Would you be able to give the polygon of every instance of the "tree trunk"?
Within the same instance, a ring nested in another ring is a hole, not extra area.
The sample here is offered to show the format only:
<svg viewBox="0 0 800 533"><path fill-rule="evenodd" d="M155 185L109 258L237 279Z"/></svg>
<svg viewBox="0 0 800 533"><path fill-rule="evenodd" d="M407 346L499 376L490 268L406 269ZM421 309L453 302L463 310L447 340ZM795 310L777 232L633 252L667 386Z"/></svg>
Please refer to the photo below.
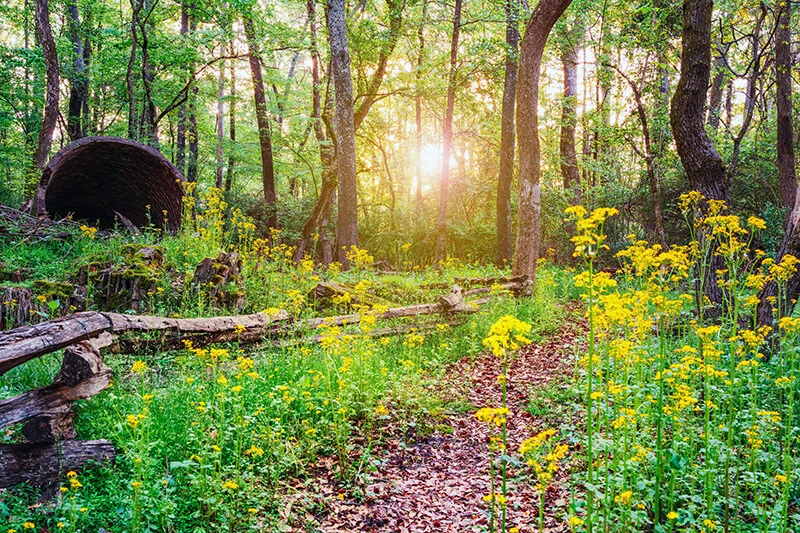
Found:
<svg viewBox="0 0 800 533"><path fill-rule="evenodd" d="M415 75L416 79L415 109L416 131L416 191L415 191L417 215L422 216L423 198L422 186L423 170L422 158L423 142L422 103L422 87L423 69L425 54L425 47L424 28L427 16L427 0L422 0L422 17L418 28L417 35L419 45L418 50L416 69Z"/></svg>
<svg viewBox="0 0 800 533"><path fill-rule="evenodd" d="M498 248L496 261L498 266L504 266L511 260L512 254L511 229L511 189L513 181L515 152L515 129L514 120L518 70L519 29L518 25L519 7L518 0L506 0L506 53L505 74L501 115L501 130L500 163L496 203L496 216Z"/></svg>
<svg viewBox="0 0 800 533"><path fill-rule="evenodd" d="M668 250L668 245L666 239L662 212L660 202L659 194L658 175L651 138L651 132L642 93L636 83L620 68L614 68L628 84L633 94L637 112L641 123L644 142L644 152L637 148L635 144L630 143L639 156L645 159L653 209L656 237L663 250Z"/></svg>
<svg viewBox="0 0 800 533"><path fill-rule="evenodd" d="M185 101L180 107L178 113L178 121L176 137L176 151L175 164L181 174L185 175L186 170L185 166L186 158L187 103ZM181 41L185 46L185 37L188 33L189 25L189 17L188 0L182 0L181 5L180 28Z"/></svg>
<svg viewBox="0 0 800 533"><path fill-rule="evenodd" d="M149 38L154 29L154 23L152 17L152 13L156 5L155 0L143 0L142 7L145 18L137 17L141 38L140 42L142 54L141 75L145 99L141 115L139 131L143 142L158 149L157 113L153 94L152 85L155 78L155 73L150 58Z"/></svg>
<svg viewBox="0 0 800 533"><path fill-rule="evenodd" d="M733 140L733 145L731 158L728 170L728 179L731 180L735 176L738 166L741 144L751 125L756 102L758 84L761 73L761 61L763 53L760 44L761 34L763 23L767 15L767 11L766 6L762 3L760 7L761 13L757 19L755 27L751 37L751 58L752 72L750 76L747 80L747 87L745 95L744 110L744 114L741 128Z"/></svg>
<svg viewBox="0 0 800 533"><path fill-rule="evenodd" d="M706 121L708 126L716 130L719 126L724 87L725 82L728 78L725 65L724 57L721 55L717 57L714 65L716 72L711 85L711 90L709 96L707 120Z"/></svg>
<svg viewBox="0 0 800 533"><path fill-rule="evenodd" d="M337 185L337 177L335 169L334 151L326 132L327 119L323 119L323 113L320 89L320 57L317 39L316 8L316 0L307 0L306 4L309 23L312 82L312 125L319 148L322 171L321 186L317 200L301 231L302 235L294 254L295 261L299 261L304 258L311 244L314 232L319 229L321 239L326 239L326 229L329 212ZM330 76L326 90L325 117L329 116L329 102L328 98L330 82ZM331 257L330 253L326 251L326 258Z"/></svg>
<svg viewBox="0 0 800 533"><path fill-rule="evenodd" d="M138 19L144 1L130 0L131 10L131 20L130 24L131 42L131 46L127 68L126 79L126 84L128 95L128 137L132 139L139 138L136 119L135 88L134 70L136 63L138 44L138 28L139 24Z"/></svg>
<svg viewBox="0 0 800 533"><path fill-rule="evenodd" d="M573 206L581 203L581 185L575 145L575 132L577 120L577 68L579 48L576 44L566 43L562 52L561 58L564 75L564 88L562 108L560 139L561 172L564 190L571 193L570 201Z"/></svg>
<svg viewBox="0 0 800 533"><path fill-rule="evenodd" d="M699 192L707 199L728 201L728 181L725 167L713 143L707 135L704 125L704 108L710 75L711 55L711 24L713 0L684 0L681 63L681 74L671 104L670 121L678 152L692 190ZM721 306L723 299L722 291L717 282L716 271L723 268L721 258L712 252L707 260L710 265L704 284L705 295L699 293L700 279L697 283L697 295L698 309L703 309L701 303L706 295L713 306ZM716 314L716 309L709 312Z"/></svg>
<svg viewBox="0 0 800 533"><path fill-rule="evenodd" d="M517 112L518 146L520 161L518 228L513 266L513 275L526 275L535 281L536 267L540 244L540 204L541 200L540 185L541 172L540 163L540 143L538 133L538 102L541 61L547 39L553 26L566 9L571 4L571 0L540 0L529 21L521 45L517 102Z"/></svg>
<svg viewBox="0 0 800 533"><path fill-rule="evenodd" d="M34 163L40 171L45 168L49 155L52 139L58 116L59 90L60 79L57 52L50 24L48 0L35 0L36 29L38 38L43 50L45 64L46 76L45 107L36 148L34 152Z"/></svg>
<svg viewBox="0 0 800 533"><path fill-rule="evenodd" d="M713 0L684 0L681 64L681 74L671 103L670 120L679 156L686 172L691 188L701 193L708 199L727 200L728 194L728 186L725 167L715 147L705 131L703 117L710 72L711 51L710 47L711 23Z"/></svg>
<svg viewBox="0 0 800 533"><path fill-rule="evenodd" d="M277 198L276 193L271 133L262 72L262 63L257 47L256 36L251 13L243 13L242 19L249 52L249 62L254 89L254 95L261 153L263 190L268 216L267 224L269 228L277 228L276 202Z"/></svg>
<svg viewBox="0 0 800 533"><path fill-rule="evenodd" d="M783 206L787 211L793 207L796 198L797 180L795 169L794 141L792 115L792 67L791 44L791 3L785 0L777 0L778 22L775 37L776 105L777 109L777 161L781 198Z"/></svg>
<svg viewBox="0 0 800 533"><path fill-rule="evenodd" d="M228 165L226 171L225 185L224 189L226 193L230 193L233 184L235 160L234 154L236 150L236 115L237 111L236 100L236 59L232 58L230 62L230 93L229 116L229 137L231 145L228 160ZM235 56L233 41L230 42L230 56Z"/></svg>
<svg viewBox="0 0 800 533"><path fill-rule="evenodd" d="M67 131L71 140L76 140L85 136L85 130L82 118L84 105L88 95L88 80L85 61L80 18L76 0L71 0L67 7L70 38L72 43L73 55L72 70L70 78L70 90L67 123Z"/></svg>
<svg viewBox="0 0 800 533"><path fill-rule="evenodd" d="M346 27L345 0L328 0L328 28L331 57L331 70L335 91L336 156L338 173L338 211L336 252L337 260L348 269L346 254L350 247L358 245L357 179L356 170L355 135L351 67Z"/></svg>
<svg viewBox="0 0 800 533"><path fill-rule="evenodd" d="M225 134L224 129L224 101L225 77L225 62L220 60L218 80L217 108L216 123L217 142L216 149L216 187L222 190L224 186L224 138ZM224 48L221 46L221 53L224 53Z"/></svg>
<svg viewBox="0 0 800 533"><path fill-rule="evenodd" d="M443 143L442 172L440 182L439 209L437 225L435 255L436 260L443 260L446 256L447 222L447 214L449 189L450 159L452 147L453 127L453 120L455 97L458 49L461 21L461 15L463 0L455 0L453 20L453 28L451 37L450 60L446 106L443 122Z"/></svg>

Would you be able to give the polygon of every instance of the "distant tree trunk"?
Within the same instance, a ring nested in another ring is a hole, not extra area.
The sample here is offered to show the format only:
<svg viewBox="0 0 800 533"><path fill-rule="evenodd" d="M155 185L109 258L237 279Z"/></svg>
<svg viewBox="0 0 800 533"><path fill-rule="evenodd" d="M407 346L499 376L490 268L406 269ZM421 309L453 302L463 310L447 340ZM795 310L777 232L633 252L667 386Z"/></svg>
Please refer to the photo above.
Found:
<svg viewBox="0 0 800 533"><path fill-rule="evenodd" d="M581 185L575 143L575 132L577 120L577 67L579 50L577 44L567 43L562 51L561 59L564 73L564 86L562 110L560 140L561 172L564 190L571 192L571 204L576 205L581 203Z"/></svg>
<svg viewBox="0 0 800 533"><path fill-rule="evenodd" d="M224 139L225 135L224 128L224 101L225 77L225 62L220 60L218 80L217 105L216 126L217 139L216 152L216 187L222 190L224 187ZM224 48L221 46L221 53L224 53Z"/></svg>
<svg viewBox="0 0 800 533"><path fill-rule="evenodd" d="M263 189L268 215L267 223L269 228L277 228L276 197L274 168L271 133L262 72L262 63L257 47L257 42L251 13L243 13L242 20L248 47L250 69L254 87L254 97L261 152Z"/></svg>
<svg viewBox="0 0 800 533"><path fill-rule="evenodd" d="M71 0L67 6L68 21L70 37L72 43L73 53L72 71L70 78L70 91L68 107L67 130L71 140L75 140L85 136L85 117L82 118L85 103L88 97L88 79L83 45L81 24L76 0Z"/></svg>
<svg viewBox="0 0 800 533"><path fill-rule="evenodd" d="M337 185L337 176L334 167L334 150L328 137L325 133L326 122L323 118L320 85L320 56L317 38L316 7L316 0L307 0L306 5L309 24L312 83L312 105L311 116L314 133L319 146L320 158L322 165L322 182L317 200L301 231L301 238L295 251L294 260L298 261L304 258L312 242L314 232L319 230L321 239L325 235L328 216ZM328 259L332 254L326 251L324 255ZM326 117L328 108L328 102L326 97Z"/></svg>
<svg viewBox="0 0 800 533"><path fill-rule="evenodd" d="M226 171L225 185L224 189L226 193L230 193L233 184L235 160L234 154L236 150L236 115L237 111L236 98L236 59L232 58L230 62L230 93L229 116L229 137L231 145L228 160L228 165ZM234 56L235 52L232 40L230 46L230 56Z"/></svg>
<svg viewBox="0 0 800 533"><path fill-rule="evenodd" d="M416 70L415 74L416 80L415 108L416 130L416 189L415 193L417 214L422 215L423 199L422 184L423 166L422 161L423 139L422 106L422 81L423 75L422 71L424 63L425 53L425 47L424 28L427 16L427 0L422 0L422 15L417 34L419 44L417 58Z"/></svg>
<svg viewBox="0 0 800 533"><path fill-rule="evenodd" d="M728 179L732 179L735 176L738 166L741 144L751 125L756 103L758 84L759 78L761 74L761 61L763 54L760 44L761 34L763 23L767 15L766 5L761 3L760 8L761 12L760 16L756 19L756 24L751 36L751 58L752 72L747 81L747 87L745 95L744 112L741 128L734 138L731 158L728 170Z"/></svg>
<svg viewBox="0 0 800 533"><path fill-rule="evenodd" d="M777 161L781 198L783 206L786 210L790 210L795 203L797 187L797 180L795 167L794 141L792 115L792 67L791 44L791 3L785 0L777 0L778 23L775 35L775 59L777 126Z"/></svg>
<svg viewBox="0 0 800 533"><path fill-rule="evenodd" d="M155 78L154 70L150 58L150 50L149 39L154 27L152 13L155 8L156 4L153 0L143 0L143 7L144 19L137 17L141 38L140 42L142 54L141 73L145 99L140 120L140 132L142 140L149 145L158 148L158 132L156 119L157 113L153 95L152 84Z"/></svg>
<svg viewBox="0 0 800 533"><path fill-rule="evenodd" d="M196 182L197 178L198 162L198 143L197 112L198 89L197 84L193 83L188 99L187 114L187 136L188 150L186 168L186 178L188 182ZM197 28L195 11L196 5L192 2L189 6L190 13L189 24L189 32L194 34ZM188 69L190 73L190 76L194 76L194 63L190 62Z"/></svg>
<svg viewBox="0 0 800 533"><path fill-rule="evenodd" d="M512 258L511 214L511 189L513 181L515 152L515 128L514 121L518 68L518 54L520 34L518 25L519 7L518 0L506 0L506 51L505 74L501 115L501 130L500 163L496 203L496 217L498 246L496 259L498 266L505 266Z"/></svg>
<svg viewBox="0 0 800 533"><path fill-rule="evenodd" d="M41 127L39 131L37 143L33 158L36 166L40 171L44 169L48 160L52 139L58 116L59 90L59 67L56 47L50 24L48 0L35 0L36 33L43 50L46 74L45 104Z"/></svg>
<svg viewBox="0 0 800 533"><path fill-rule="evenodd" d="M684 0L681 64L681 74L671 104L670 120L679 156L686 172L691 188L701 193L708 199L727 200L728 194L728 187L725 167L715 147L706 133L703 120L706 95L709 80L711 55L710 49L711 19L714 0Z"/></svg>
<svg viewBox="0 0 800 533"><path fill-rule="evenodd" d="M540 0L533 12L527 26L521 44L517 101L517 134L520 163L518 227L513 265L513 275L526 275L535 280L537 262L540 244L540 204L541 200L540 185L541 172L540 163L540 143L538 133L538 104L540 69L545 45L553 26L570 4L572 0Z"/></svg>
<svg viewBox="0 0 800 533"><path fill-rule="evenodd" d="M653 209L656 237L663 250L668 250L664 227L663 216L661 208L659 195L658 176L654 152L651 139L651 132L642 93L637 84L621 69L615 66L615 69L628 84L634 97L637 113L641 123L644 142L644 151L640 150L632 141L631 145L639 156L645 159Z"/></svg>
<svg viewBox="0 0 800 533"><path fill-rule="evenodd" d="M405 5L405 1L393 0L386 0L386 5L389 12L389 33L383 42L379 54L378 64L368 84L366 93L363 98L362 102L354 112L354 128L357 129L367 115L370 109L378 99L379 95L378 93L387 69L389 59L394 49L401 34L403 19L403 9Z"/></svg>
<svg viewBox="0 0 800 533"><path fill-rule="evenodd" d="M178 116L178 121L176 137L176 152L175 164L181 174L185 174L186 148L186 132L187 110L187 105L185 102L179 107ZM180 34L184 39L187 34L189 26L189 12L187 4L188 0L182 0L181 5L180 28Z"/></svg>
<svg viewBox="0 0 800 533"><path fill-rule="evenodd" d="M357 178L356 171L355 136L351 67L346 27L345 0L328 0L328 29L331 58L331 68L335 91L336 156L338 173L338 208L336 258L345 268L349 267L346 254L350 247L358 245Z"/></svg>
<svg viewBox="0 0 800 533"><path fill-rule="evenodd" d="M728 78L725 65L724 57L721 55L716 58L714 66L717 71L713 79L709 96L707 119L706 120L707 125L713 129L717 129L719 125L721 113L721 106L723 97L724 83Z"/></svg>
<svg viewBox="0 0 800 533"><path fill-rule="evenodd" d="M458 47L461 22L461 15L463 0L455 0L453 19L453 28L451 36L450 61L445 113L443 119L443 143L442 172L440 182L439 206L436 237L435 258L442 261L446 256L447 222L448 196L449 192L450 159L452 147L453 127L453 119L455 99Z"/></svg>
<svg viewBox="0 0 800 533"><path fill-rule="evenodd" d="M139 45L138 38L139 14L142 8L144 0L139 1L135 0L130 0L131 10L131 21L130 25L131 41L131 46L127 68L126 79L126 83L128 95L128 137L135 140L139 137L138 132L136 116L135 82L134 71L136 63L137 51Z"/></svg>

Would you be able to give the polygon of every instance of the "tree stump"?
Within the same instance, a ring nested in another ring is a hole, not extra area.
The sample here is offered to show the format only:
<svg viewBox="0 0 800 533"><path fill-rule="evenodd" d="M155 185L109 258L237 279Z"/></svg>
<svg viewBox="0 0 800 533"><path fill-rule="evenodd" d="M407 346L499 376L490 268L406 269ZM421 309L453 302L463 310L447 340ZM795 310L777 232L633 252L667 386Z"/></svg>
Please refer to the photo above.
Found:
<svg viewBox="0 0 800 533"><path fill-rule="evenodd" d="M246 295L244 289L244 280L242 270L242 261L238 253L229 253L221 252L216 259L208 258L204 259L196 268L192 281L192 286L202 294L206 295L214 308L241 311L246 307Z"/></svg>
<svg viewBox="0 0 800 533"><path fill-rule="evenodd" d="M78 285L86 286L94 307L101 311L140 311L144 300L157 290L164 258L163 251L159 246L126 245L123 249L123 260L121 264L102 264L94 263L81 267L78 274Z"/></svg>

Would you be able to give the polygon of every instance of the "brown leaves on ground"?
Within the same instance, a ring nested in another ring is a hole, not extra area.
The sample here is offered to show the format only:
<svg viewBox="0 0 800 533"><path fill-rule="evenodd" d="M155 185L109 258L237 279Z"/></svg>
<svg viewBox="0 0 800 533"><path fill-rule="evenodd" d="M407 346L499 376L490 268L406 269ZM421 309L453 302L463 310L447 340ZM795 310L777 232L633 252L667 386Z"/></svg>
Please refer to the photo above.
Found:
<svg viewBox="0 0 800 533"><path fill-rule="evenodd" d="M325 502L325 513L315 531L326 533L369 531L390 533L457 532L487 531L488 522L483 496L489 493L488 428L474 417L474 409L467 412L449 415L444 422L453 432L439 430L407 447L396 437L390 437L376 454L383 461L365 489L366 498L358 502L338 491L330 480L322 480L315 497L318 503ZM508 403L512 414L508 423L510 451L515 452L521 441L544 428L527 410L531 391L545 385L562 373L569 371L580 326L569 322L560 331L545 342L532 344L521 349L508 372ZM439 389L450 391L450 400L465 400L476 408L501 405L501 389L496 377L502 372L502 361L487 352L472 360L462 360L451 366ZM539 495L521 471L513 471L509 493L508 528L516 526L520 532L538 531L538 513ZM568 497L563 471L547 491L545 502L545 530L551 532L569 531L564 522Z"/></svg>

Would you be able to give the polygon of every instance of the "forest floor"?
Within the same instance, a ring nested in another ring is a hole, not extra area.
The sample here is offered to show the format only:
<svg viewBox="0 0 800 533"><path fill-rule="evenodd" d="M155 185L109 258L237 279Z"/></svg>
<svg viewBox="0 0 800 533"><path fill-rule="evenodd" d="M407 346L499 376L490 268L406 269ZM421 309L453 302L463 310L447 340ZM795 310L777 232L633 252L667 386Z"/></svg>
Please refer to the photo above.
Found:
<svg viewBox="0 0 800 533"><path fill-rule="evenodd" d="M380 458L377 472L372 473L360 499L353 498L336 488L331 469L321 468L331 473L315 487L316 497L326 499L326 511L314 530L324 533L375 531L390 533L453 532L488 531L488 518L482 497L490 492L488 454L489 431L486 425L475 418L473 410L486 406L500 406L502 390L496 379L502 372L501 360L487 351L475 358L465 358L452 365L438 385L450 405L468 405L472 408L448 413L431 434L405 446L403 435L387 437L375 455ZM551 385L570 376L584 326L581 322L567 322L552 336L522 348L512 363L508 375L508 402L511 413L508 425L510 450L516 450L521 441L546 428L552 417L532 415L531 399ZM538 531L538 495L531 480L514 471L509 491L508 528L518 527L520 532ZM545 502L545 532L568 531L564 518L569 498L566 471L561 471L547 491ZM545 411L558 410L560 406L544 406Z"/></svg>

